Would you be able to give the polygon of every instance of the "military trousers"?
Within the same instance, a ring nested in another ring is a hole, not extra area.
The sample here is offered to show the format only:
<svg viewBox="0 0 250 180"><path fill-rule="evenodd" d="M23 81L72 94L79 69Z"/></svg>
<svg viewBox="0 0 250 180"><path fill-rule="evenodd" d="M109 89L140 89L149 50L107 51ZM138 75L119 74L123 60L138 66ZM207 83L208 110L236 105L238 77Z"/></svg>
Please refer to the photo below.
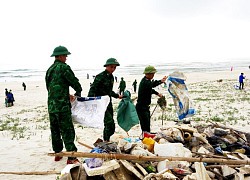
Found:
<svg viewBox="0 0 250 180"><path fill-rule="evenodd" d="M71 113L69 110L69 112L49 113L50 124L52 143L52 147L55 153L56 152L57 153L62 151L63 149L63 143L64 143L66 151L77 151L77 149L74 143L75 136L75 132L73 123L72 120Z"/></svg>
<svg viewBox="0 0 250 180"><path fill-rule="evenodd" d="M103 135L104 141L109 141L111 135L112 136L114 134L115 130L115 125L113 117L113 109L111 101L108 105L108 106L105 112L104 123L104 128Z"/></svg>
<svg viewBox="0 0 250 180"><path fill-rule="evenodd" d="M123 95L123 94L125 90L126 89L120 89L119 94L122 95Z"/></svg>
<svg viewBox="0 0 250 180"><path fill-rule="evenodd" d="M137 104L136 107L137 114L139 118L140 124L142 131L145 131L150 132L150 108L147 106L143 107L145 106L141 106Z"/></svg>
<svg viewBox="0 0 250 180"><path fill-rule="evenodd" d="M136 92L136 86L134 86L134 92Z"/></svg>

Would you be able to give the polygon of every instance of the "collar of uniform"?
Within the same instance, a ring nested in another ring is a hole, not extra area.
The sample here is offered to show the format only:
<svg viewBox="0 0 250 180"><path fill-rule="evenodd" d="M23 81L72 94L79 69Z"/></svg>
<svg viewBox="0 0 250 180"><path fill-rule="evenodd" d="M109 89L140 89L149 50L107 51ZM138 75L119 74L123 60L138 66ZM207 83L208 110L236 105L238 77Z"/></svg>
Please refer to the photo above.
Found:
<svg viewBox="0 0 250 180"><path fill-rule="evenodd" d="M152 80L148 79L145 75L144 77L145 79L150 81Z"/></svg>
<svg viewBox="0 0 250 180"><path fill-rule="evenodd" d="M61 60L55 59L54 63L58 62L56 63L62 63L66 64L66 63L59 61Z"/></svg>
<svg viewBox="0 0 250 180"><path fill-rule="evenodd" d="M112 76L112 74L109 74L107 70L104 71L107 76Z"/></svg>

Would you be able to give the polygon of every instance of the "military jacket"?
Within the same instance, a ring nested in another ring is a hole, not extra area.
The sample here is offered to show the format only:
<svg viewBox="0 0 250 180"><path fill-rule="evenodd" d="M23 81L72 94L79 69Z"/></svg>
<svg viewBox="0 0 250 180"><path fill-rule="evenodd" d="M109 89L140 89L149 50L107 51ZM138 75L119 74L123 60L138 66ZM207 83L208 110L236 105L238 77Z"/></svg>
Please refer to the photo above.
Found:
<svg viewBox="0 0 250 180"><path fill-rule="evenodd" d="M137 81L134 81L132 85L135 86L137 86Z"/></svg>
<svg viewBox="0 0 250 180"><path fill-rule="evenodd" d="M71 110L71 107L69 95L69 87L71 86L76 92L81 93L82 89L81 85L79 82L78 78L76 78L74 74L69 65L58 60L55 60L53 64L50 66L46 73L45 82L46 80L46 86L48 93L48 109L49 113L53 113L69 111Z"/></svg>
<svg viewBox="0 0 250 180"><path fill-rule="evenodd" d="M159 93L153 89L155 87L161 84L162 83L161 80L154 80L152 81L148 79L144 76L144 77L141 81L139 85L138 95L137 104L140 106L149 106L151 103L151 98L152 94L154 94L158 95Z"/></svg>
<svg viewBox="0 0 250 180"><path fill-rule="evenodd" d="M108 95L110 97L118 98L120 96L113 91L114 78L112 74L109 74L106 70L102 72L95 77L94 81L91 85L88 95L88 97L92 97Z"/></svg>

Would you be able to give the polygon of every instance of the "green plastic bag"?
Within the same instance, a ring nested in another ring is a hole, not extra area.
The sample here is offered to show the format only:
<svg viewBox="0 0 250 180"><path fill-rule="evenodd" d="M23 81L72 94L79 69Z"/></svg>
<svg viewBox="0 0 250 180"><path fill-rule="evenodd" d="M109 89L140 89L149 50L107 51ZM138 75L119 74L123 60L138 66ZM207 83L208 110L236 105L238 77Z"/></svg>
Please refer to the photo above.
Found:
<svg viewBox="0 0 250 180"><path fill-rule="evenodd" d="M138 124L139 124L139 119L136 110L135 106L132 101L131 98L131 94L130 92L126 90L123 95L124 97L120 102L118 106L117 113L117 118L118 124L121 128L127 132L134 126Z"/></svg>

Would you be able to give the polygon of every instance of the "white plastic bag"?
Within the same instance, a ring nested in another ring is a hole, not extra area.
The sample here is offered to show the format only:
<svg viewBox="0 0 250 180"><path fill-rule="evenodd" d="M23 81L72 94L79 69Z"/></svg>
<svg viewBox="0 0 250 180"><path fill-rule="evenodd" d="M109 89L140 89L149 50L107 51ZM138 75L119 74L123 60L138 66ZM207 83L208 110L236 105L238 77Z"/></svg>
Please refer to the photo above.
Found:
<svg viewBox="0 0 250 180"><path fill-rule="evenodd" d="M241 89L240 88L239 84L234 84L234 88L237 90Z"/></svg>
<svg viewBox="0 0 250 180"><path fill-rule="evenodd" d="M110 101L110 97L108 96L100 96L96 97L84 97L78 98L74 101L71 103L72 109L71 107L73 121L77 122L87 127L102 128L104 127L104 123L103 123L105 112Z"/></svg>

